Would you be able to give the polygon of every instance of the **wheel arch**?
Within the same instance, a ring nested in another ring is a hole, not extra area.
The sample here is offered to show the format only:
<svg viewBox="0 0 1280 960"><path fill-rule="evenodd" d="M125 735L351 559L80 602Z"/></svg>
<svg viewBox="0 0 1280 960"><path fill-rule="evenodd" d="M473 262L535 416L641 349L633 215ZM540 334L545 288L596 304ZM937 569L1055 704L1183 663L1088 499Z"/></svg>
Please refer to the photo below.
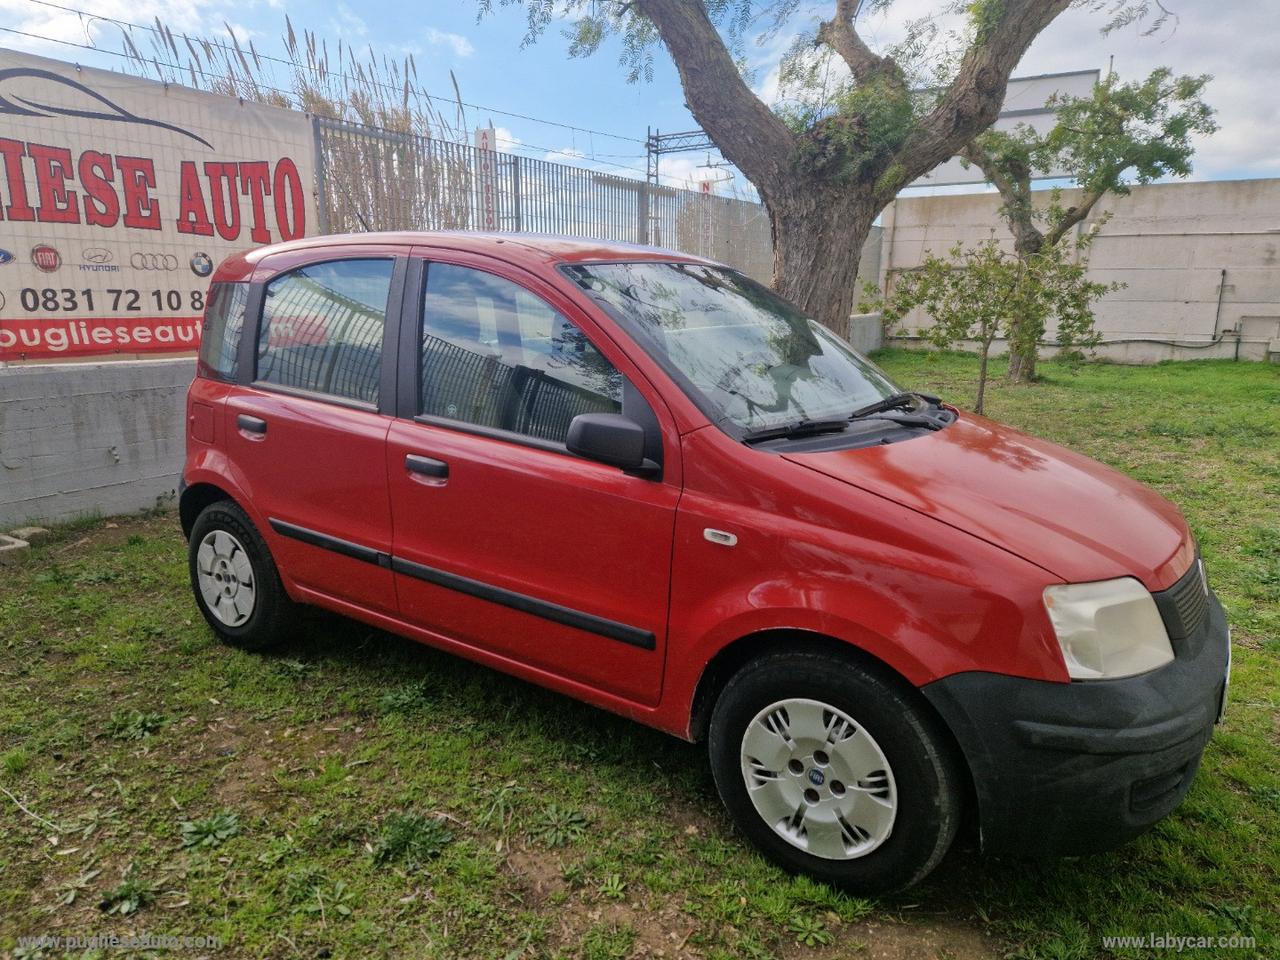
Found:
<svg viewBox="0 0 1280 960"><path fill-rule="evenodd" d="M235 497L225 489L215 484L207 482L198 482L184 487L179 498L179 517L184 538L189 538L192 529L197 518L203 510L211 504L223 500L229 500L236 502Z"/></svg>

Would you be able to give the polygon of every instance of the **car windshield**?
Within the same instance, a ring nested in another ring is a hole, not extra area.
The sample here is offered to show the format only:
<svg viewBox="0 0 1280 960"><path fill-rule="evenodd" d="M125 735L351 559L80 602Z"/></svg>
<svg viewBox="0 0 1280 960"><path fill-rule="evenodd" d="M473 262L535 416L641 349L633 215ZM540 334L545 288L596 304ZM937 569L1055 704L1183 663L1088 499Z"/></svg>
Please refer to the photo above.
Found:
<svg viewBox="0 0 1280 960"><path fill-rule="evenodd" d="M691 263L633 262L566 266L569 276L617 317L642 346L680 380L697 404L719 424L730 423L748 433L807 422L849 417L852 412L900 392L884 373L840 339L764 286L730 269Z"/></svg>

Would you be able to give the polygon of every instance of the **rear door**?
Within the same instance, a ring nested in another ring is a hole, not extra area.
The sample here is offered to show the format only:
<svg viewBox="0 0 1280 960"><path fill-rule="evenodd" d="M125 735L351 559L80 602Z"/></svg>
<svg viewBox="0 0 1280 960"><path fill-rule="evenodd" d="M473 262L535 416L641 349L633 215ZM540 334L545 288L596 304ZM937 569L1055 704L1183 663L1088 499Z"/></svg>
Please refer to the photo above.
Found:
<svg viewBox="0 0 1280 960"><path fill-rule="evenodd" d="M397 325L386 320L398 313L406 261L392 248L369 247L352 256L319 250L283 255L260 266L271 278L254 287L249 309L258 319L255 337L241 349L241 367L248 370L244 384L228 398L225 413L229 455L251 500L268 528L263 532L283 573L302 589L393 615L398 608L390 566L391 516L387 484L385 447L394 395L395 364L383 359L396 356Z"/></svg>
<svg viewBox="0 0 1280 960"><path fill-rule="evenodd" d="M485 257L433 253L431 263L414 259L403 327L400 414L388 435L387 458L394 527L393 562L403 618L506 661L646 704L657 703L661 689L675 511L680 489L675 431L659 399L613 343L554 288L517 269ZM667 455L662 479L644 479L569 454L563 444L570 420L579 413L622 411L650 426L657 456Z"/></svg>

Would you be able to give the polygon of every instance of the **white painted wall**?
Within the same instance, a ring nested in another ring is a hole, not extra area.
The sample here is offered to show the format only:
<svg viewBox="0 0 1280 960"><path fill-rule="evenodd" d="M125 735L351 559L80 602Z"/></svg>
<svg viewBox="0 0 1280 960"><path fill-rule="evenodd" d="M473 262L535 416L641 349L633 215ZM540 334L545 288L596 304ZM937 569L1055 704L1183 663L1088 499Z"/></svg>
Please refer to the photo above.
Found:
<svg viewBox="0 0 1280 960"><path fill-rule="evenodd" d="M184 395L194 375L194 358L182 359L6 366L0 364L0 529L8 529L28 520L60 521L88 514L106 515L139 511L175 495L184 456Z"/></svg>

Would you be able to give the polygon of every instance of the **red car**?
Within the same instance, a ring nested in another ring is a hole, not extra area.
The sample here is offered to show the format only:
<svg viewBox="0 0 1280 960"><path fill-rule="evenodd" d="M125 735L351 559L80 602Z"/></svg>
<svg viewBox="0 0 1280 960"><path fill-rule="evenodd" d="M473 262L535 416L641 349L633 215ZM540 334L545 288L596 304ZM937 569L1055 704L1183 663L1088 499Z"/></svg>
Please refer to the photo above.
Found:
<svg viewBox="0 0 1280 960"><path fill-rule="evenodd" d="M187 455L180 503L196 603L218 636L241 647L264 648L287 633L296 604L312 604L464 656L688 739L706 741L719 794L742 832L778 863L865 893L901 888L923 878L945 855L968 808L987 851L1076 854L1131 839L1176 807L1188 789L1227 694L1229 631L1180 511L1147 488L1092 460L901 387L843 342L763 286L718 264L655 248L514 235L397 233L322 237L266 247L227 260L213 276L198 372L189 394Z"/></svg>

